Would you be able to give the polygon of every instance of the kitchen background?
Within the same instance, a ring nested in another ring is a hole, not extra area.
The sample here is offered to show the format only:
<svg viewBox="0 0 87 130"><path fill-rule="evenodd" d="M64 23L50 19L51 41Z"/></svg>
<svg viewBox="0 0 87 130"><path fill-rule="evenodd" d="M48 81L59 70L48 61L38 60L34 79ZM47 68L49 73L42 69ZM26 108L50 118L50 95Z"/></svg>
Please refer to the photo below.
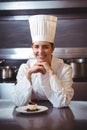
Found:
<svg viewBox="0 0 87 130"><path fill-rule="evenodd" d="M58 17L57 28L55 39L55 50L53 54L57 57L61 58L65 61L64 62L69 64L72 66L73 72L72 76L74 83L73 82L73 87L75 91L75 96L74 94L73 100L87 100L87 95L86 97L87 89L87 0L58 0L42 1L36 0L32 1L26 0L27 1L20 0L22 1L16 0L0 0L0 98L10 98L10 94L12 90L10 86L10 85L15 83L16 81L16 75L19 67L22 62L26 62L28 58L34 58L32 53L31 44L31 39L29 27L28 19L31 15L40 14L49 14L54 15Z"/></svg>

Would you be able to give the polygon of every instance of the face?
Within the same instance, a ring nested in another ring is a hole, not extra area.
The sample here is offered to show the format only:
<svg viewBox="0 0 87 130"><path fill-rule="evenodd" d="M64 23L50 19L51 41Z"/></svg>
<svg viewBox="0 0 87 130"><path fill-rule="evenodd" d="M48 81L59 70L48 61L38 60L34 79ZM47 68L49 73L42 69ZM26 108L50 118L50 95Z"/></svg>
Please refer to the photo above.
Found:
<svg viewBox="0 0 87 130"><path fill-rule="evenodd" d="M52 43L46 42L34 42L32 46L33 52L37 61L40 62L46 62L51 63L52 55L54 49L51 44Z"/></svg>

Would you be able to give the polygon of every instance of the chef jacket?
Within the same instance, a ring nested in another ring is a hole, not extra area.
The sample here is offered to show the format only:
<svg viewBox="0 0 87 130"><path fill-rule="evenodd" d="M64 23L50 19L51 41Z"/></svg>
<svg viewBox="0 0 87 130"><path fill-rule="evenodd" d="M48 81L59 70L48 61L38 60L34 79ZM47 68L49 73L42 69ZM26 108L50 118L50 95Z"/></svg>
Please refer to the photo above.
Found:
<svg viewBox="0 0 87 130"><path fill-rule="evenodd" d="M31 82L27 79L26 74L27 70L31 67L36 63L36 61L35 59L31 59L21 65L20 64L19 70L17 76L17 84L15 85L14 86L12 98L14 102L17 106L25 105L29 103L30 101L34 99L41 100L49 100L53 106L54 107L58 108L65 107L69 105L72 98L74 94L74 91L72 87L72 82L73 84L72 77L72 69L70 65L64 63L63 60L58 58L52 57L51 66L55 73L55 74L51 76L50 77L48 72L45 74L41 74L40 72L36 73L33 73L31 76Z"/></svg>

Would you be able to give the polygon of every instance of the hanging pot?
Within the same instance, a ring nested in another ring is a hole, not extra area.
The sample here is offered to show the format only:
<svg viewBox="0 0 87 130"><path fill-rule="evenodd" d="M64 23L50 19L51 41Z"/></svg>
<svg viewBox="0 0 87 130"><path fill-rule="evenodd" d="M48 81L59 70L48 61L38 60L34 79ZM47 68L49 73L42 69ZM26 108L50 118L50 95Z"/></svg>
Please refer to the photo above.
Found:
<svg viewBox="0 0 87 130"><path fill-rule="evenodd" d="M7 79L5 80L9 79L7 80L11 79L14 79L16 77L17 69L16 67L5 66L1 66L3 67L0 67L0 79L4 80Z"/></svg>
<svg viewBox="0 0 87 130"><path fill-rule="evenodd" d="M75 78L83 78L87 77L87 59L83 58L79 58L81 59L74 59L70 61L70 64L72 68L72 77Z"/></svg>

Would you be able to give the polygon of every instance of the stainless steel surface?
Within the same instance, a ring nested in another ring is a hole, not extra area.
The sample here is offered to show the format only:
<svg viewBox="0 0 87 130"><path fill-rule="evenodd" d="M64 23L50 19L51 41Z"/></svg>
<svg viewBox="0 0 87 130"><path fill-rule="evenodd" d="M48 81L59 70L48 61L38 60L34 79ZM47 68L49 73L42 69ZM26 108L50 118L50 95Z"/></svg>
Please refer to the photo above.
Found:
<svg viewBox="0 0 87 130"><path fill-rule="evenodd" d="M10 67L12 66L4 66L0 67L0 81L6 81L4 80L8 81L14 79L12 80L16 80L17 70L18 70L16 66L14 67L15 66Z"/></svg>
<svg viewBox="0 0 87 130"><path fill-rule="evenodd" d="M3 20L6 21L6 20L28 20L30 16L30 14L29 15L28 14L23 14L21 15L21 14L14 14L12 17L9 12L9 15L6 16L0 16L0 19L2 22ZM64 14L61 15L61 14L55 14L55 11L54 11L53 15L56 15L58 17L59 20L64 20L65 19L67 20L67 19L86 19L87 18L87 14L80 14L80 16L78 16L77 14L72 14L72 15L64 15ZM36 15L38 11L36 12ZM32 14L32 15L35 15L35 14ZM50 11L51 9L49 9ZM24 12L25 12L25 9ZM44 14L46 14L44 13ZM51 13L52 14L52 13ZM10 15L10 16L9 16Z"/></svg>
<svg viewBox="0 0 87 130"><path fill-rule="evenodd" d="M12 49L7 48L9 49L0 49L0 58L5 59L23 59L34 58L34 57L32 53L32 49L30 48L10 48Z"/></svg>
<svg viewBox="0 0 87 130"><path fill-rule="evenodd" d="M15 111L15 107L13 103L9 100L0 100L0 129L3 130L7 130L7 127L10 130L49 130L47 129L52 130L87 130L87 102L76 101L72 101L70 104L70 106L66 108L58 109L53 108L51 104L47 101L42 101L36 102L40 105L48 107L48 111L42 113L36 114L25 114L18 113Z"/></svg>
<svg viewBox="0 0 87 130"><path fill-rule="evenodd" d="M80 58L75 60L77 64L78 63L83 63L87 62L87 59L85 58Z"/></svg>
<svg viewBox="0 0 87 130"><path fill-rule="evenodd" d="M11 87L16 83L12 82L7 83L3 82L5 83L0 83L0 99L7 99L12 100L12 94L14 90L14 87ZM1 106L0 105L0 107L1 107Z"/></svg>
<svg viewBox="0 0 87 130"><path fill-rule="evenodd" d="M33 9L52 9L61 8L59 9L64 8L74 8L72 7L76 8L80 7L78 8L87 7L87 2L86 1L82 2L84 1L79 1L79 5L78 2L74 0L75 1L70 1L66 0L68 1L25 1L11 2L0 2L0 10L18 10L16 9L21 10L26 9L24 10Z"/></svg>
<svg viewBox="0 0 87 130"><path fill-rule="evenodd" d="M25 59L34 58L34 57L33 53L32 48L3 48L5 49L0 49L0 59ZM53 53L54 56L65 59L78 58L82 58L86 57L87 59L87 48L55 48L54 52Z"/></svg>
<svg viewBox="0 0 87 130"><path fill-rule="evenodd" d="M87 78L87 58L76 58L78 59L74 58L76 59L71 59L70 64L72 68L72 77L75 78Z"/></svg>
<svg viewBox="0 0 87 130"><path fill-rule="evenodd" d="M38 14L38 10L40 11L44 10L42 11L46 14L48 14L48 12L51 14L58 15L59 20L61 18L65 19L63 18L86 18L87 16L86 11L87 13L87 10L84 8L87 8L87 2L86 0L80 1L82 0L77 1L79 0L72 0L74 1L70 0L71 1L67 0L65 1L63 0L59 1L61 0L56 1L58 0L50 1L37 1L39 0L35 1L19 1L15 0L17 1L0 2L0 13L1 11L0 15L0 17L1 15L0 20L27 20L31 14L34 15L34 14ZM73 13L69 16L68 12L67 14L67 9L68 9L70 13L71 12L73 11ZM82 13L81 12L79 16L78 10L80 10ZM61 13L64 13L64 14L61 15ZM61 11L62 8L62 12Z"/></svg>
<svg viewBox="0 0 87 130"><path fill-rule="evenodd" d="M12 71L11 67L7 66L3 67L1 67L0 70L0 79L3 79L12 78L13 71Z"/></svg>

